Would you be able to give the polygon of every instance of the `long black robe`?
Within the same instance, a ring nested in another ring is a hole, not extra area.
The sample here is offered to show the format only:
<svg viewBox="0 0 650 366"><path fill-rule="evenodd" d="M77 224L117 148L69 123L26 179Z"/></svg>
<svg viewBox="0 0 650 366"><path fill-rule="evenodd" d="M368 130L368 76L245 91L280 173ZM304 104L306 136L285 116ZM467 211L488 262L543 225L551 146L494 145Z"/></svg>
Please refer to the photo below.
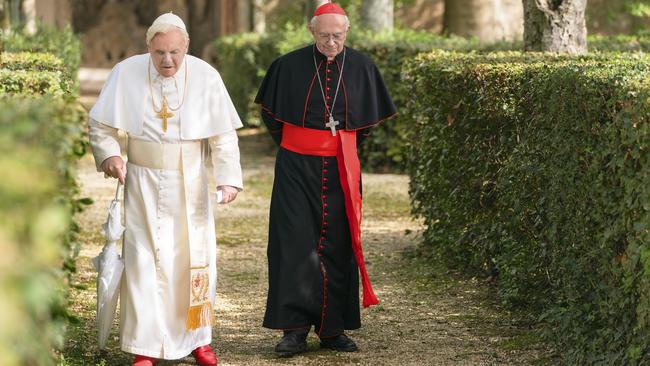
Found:
<svg viewBox="0 0 650 366"><path fill-rule="evenodd" d="M266 311L263 324L266 328L287 330L315 326L315 330L322 338L342 334L345 329L358 329L360 325L358 268L352 251L350 234L336 158L300 154L281 147L277 153L274 182L271 202L268 251L269 285ZM396 115L396 110L376 66L366 56L348 47L330 62L311 45L287 54L275 60L267 72L255 100L262 107L262 118L274 140L280 145L283 125L288 123L301 127L329 131L325 100L330 107L335 98L341 67L343 74L333 112L334 119L341 122L336 129L356 130L358 143L368 135L371 127ZM320 73L322 92L317 78L316 64Z"/></svg>

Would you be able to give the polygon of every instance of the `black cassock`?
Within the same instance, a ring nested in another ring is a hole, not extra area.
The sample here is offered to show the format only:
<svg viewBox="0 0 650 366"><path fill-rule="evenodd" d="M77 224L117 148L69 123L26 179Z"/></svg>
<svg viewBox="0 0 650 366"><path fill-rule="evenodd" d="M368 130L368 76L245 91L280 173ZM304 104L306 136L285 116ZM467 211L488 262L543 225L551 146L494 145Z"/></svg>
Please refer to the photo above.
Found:
<svg viewBox="0 0 650 366"><path fill-rule="evenodd" d="M275 176L271 201L268 250L269 286L266 311L263 324L266 328L287 330L315 326L315 331L322 337L336 336L348 329L360 328L359 291L359 274L353 251L336 156L303 155L280 147L276 157ZM334 105L333 118L341 123L336 128L357 131L357 143L367 136L372 126L396 115L396 110L378 70L371 60L359 52L347 47L331 62L312 45L282 55L272 63L261 85L255 101L262 106L262 118L275 141L280 145L284 123L311 129L329 130L325 104ZM343 73L337 95L337 86L342 66ZM316 64L320 75L322 90L317 78Z"/></svg>

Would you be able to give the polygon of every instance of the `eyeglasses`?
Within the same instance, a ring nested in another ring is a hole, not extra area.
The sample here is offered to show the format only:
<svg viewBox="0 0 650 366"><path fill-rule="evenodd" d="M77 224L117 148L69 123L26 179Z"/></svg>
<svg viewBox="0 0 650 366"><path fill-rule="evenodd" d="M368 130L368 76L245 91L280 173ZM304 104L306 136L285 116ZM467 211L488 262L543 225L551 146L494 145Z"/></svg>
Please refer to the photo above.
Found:
<svg viewBox="0 0 650 366"><path fill-rule="evenodd" d="M317 37L321 40L327 42L331 39L335 41L340 41L344 39L347 33L343 32L338 32L330 34L326 33L317 33Z"/></svg>

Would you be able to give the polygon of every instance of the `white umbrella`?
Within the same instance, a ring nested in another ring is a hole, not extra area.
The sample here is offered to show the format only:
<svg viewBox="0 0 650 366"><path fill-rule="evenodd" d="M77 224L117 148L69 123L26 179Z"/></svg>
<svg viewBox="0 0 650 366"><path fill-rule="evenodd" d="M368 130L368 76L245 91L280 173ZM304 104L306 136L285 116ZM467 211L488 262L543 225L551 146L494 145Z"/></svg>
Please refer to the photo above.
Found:
<svg viewBox="0 0 650 366"><path fill-rule="evenodd" d="M115 316L116 308L119 295L119 289L124 266L123 260L118 253L116 248L116 244L120 239L125 229L121 222L121 202L118 197L120 188L120 184L118 181L115 198L111 203L108 212L107 220L102 226L106 239L106 243L98 257L91 259L98 273L97 278L97 317L96 317L98 332L100 349L105 349L106 342Z"/></svg>

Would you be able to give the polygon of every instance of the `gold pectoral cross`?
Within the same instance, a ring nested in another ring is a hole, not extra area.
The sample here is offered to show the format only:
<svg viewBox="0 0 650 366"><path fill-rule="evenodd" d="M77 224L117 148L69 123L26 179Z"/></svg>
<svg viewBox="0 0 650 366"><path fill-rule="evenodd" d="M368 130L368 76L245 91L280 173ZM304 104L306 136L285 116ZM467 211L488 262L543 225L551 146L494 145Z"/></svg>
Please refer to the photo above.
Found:
<svg viewBox="0 0 650 366"><path fill-rule="evenodd" d="M167 119L172 117L175 115L169 111L168 112L167 106L167 102L165 97L163 97L161 111L157 113L157 117L162 119L163 124L163 128L162 126L164 132L167 132L167 128L168 122L167 124Z"/></svg>

